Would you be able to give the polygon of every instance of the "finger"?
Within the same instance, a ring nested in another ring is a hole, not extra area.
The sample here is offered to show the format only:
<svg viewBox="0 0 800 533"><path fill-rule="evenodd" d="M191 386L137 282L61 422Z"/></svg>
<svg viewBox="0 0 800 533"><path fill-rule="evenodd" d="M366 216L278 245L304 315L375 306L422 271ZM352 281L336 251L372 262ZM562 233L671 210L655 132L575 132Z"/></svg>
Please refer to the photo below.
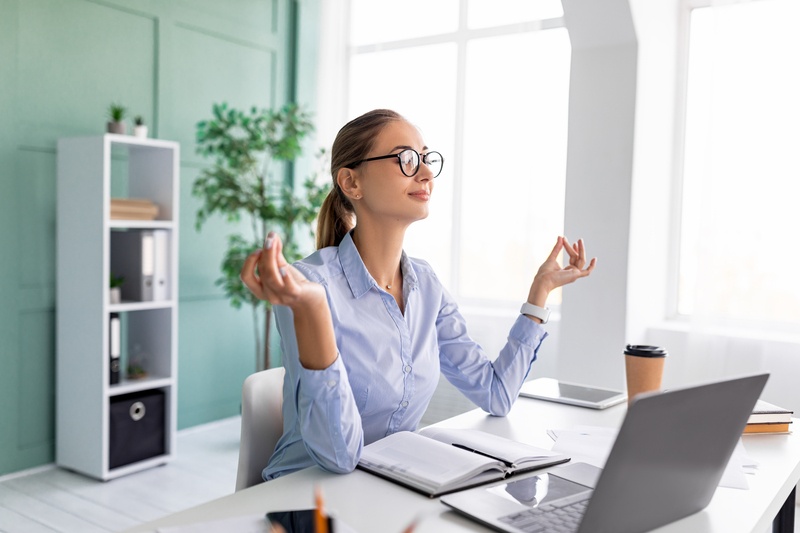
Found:
<svg viewBox="0 0 800 533"><path fill-rule="evenodd" d="M271 249L273 242L274 242L275 232L271 231L270 231L265 238L263 248L266 249Z"/></svg>
<svg viewBox="0 0 800 533"><path fill-rule="evenodd" d="M280 267L279 272L284 282L285 293L293 295L297 295L300 291L300 286L290 271L293 267L287 264Z"/></svg>
<svg viewBox="0 0 800 533"><path fill-rule="evenodd" d="M278 237L276 240L275 245L276 261L279 268L286 266L288 263L283 254L283 245L282 240Z"/></svg>
<svg viewBox="0 0 800 533"><path fill-rule="evenodd" d="M578 258L578 253L574 247L574 245L571 245L566 237L562 237L564 243L564 247L570 257L570 264L574 259Z"/></svg>
<svg viewBox="0 0 800 533"><path fill-rule="evenodd" d="M240 274L240 278L247 288L257 296L262 295L261 286L261 281L256 271L256 266L261 258L262 254L262 250L257 250L246 257Z"/></svg>
<svg viewBox="0 0 800 533"><path fill-rule="evenodd" d="M596 266L597 258L592 258L587 268L583 270L580 270L580 276L578 277L585 277L590 275Z"/></svg>
<svg viewBox="0 0 800 533"><path fill-rule="evenodd" d="M586 259L584 243L582 239L580 239L575 243L573 245L573 249L577 255L571 257L570 263L580 269L582 269L586 263Z"/></svg>
<svg viewBox="0 0 800 533"><path fill-rule="evenodd" d="M283 278L280 274L279 270L280 266L279 261L281 245L280 237L271 231L267 239L273 238L269 243L269 248L265 249L262 255L263 259L259 264L259 268L261 275L262 284L266 284L273 291L282 289L284 285Z"/></svg>
<svg viewBox="0 0 800 533"><path fill-rule="evenodd" d="M546 261L556 261L561 251L564 246L563 237L559 236L556 243Z"/></svg>

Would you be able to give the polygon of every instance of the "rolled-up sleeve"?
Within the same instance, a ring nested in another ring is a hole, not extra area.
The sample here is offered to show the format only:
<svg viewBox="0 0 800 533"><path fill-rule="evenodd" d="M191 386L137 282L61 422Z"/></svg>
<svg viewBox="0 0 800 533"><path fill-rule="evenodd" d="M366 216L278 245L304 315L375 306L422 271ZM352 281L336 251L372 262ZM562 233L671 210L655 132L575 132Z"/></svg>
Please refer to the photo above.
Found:
<svg viewBox="0 0 800 533"><path fill-rule="evenodd" d="M547 337L547 333L542 326L521 315L516 320L510 330L506 343L495 360L490 361L481 346L468 335L465 321L452 298L444 290L437 325L437 330L440 352L441 369L447 379L477 405L492 415L503 416L509 412L534 361L543 340Z"/></svg>

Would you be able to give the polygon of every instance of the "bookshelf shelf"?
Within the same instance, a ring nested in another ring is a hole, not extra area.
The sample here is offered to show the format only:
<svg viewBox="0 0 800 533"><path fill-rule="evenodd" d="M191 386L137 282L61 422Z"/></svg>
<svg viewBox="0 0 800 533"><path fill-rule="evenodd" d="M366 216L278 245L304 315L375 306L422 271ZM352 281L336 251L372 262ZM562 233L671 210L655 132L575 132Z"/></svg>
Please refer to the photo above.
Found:
<svg viewBox="0 0 800 533"><path fill-rule="evenodd" d="M177 411L177 298L179 189L179 146L176 142L111 134L96 136L59 139L57 157L57 260L56 463L103 481L167 462L174 457ZM159 207L155 220L120 220L111 218L111 198L148 200ZM112 275L124 274L122 303L110 303L109 283ZM127 379L126 370L129 362L140 366L149 374L147 378ZM112 384L112 368L120 368L119 381ZM120 357L112 361L112 351Z"/></svg>
<svg viewBox="0 0 800 533"><path fill-rule="evenodd" d="M118 220L114 219L109 221L109 227L112 229L173 229L174 225L173 221L163 221L153 220L149 221L137 220Z"/></svg>
<svg viewBox="0 0 800 533"><path fill-rule="evenodd" d="M134 380L124 379L118 384L110 385L108 392L109 397L158 388L166 388L172 386L171 378L166 377L153 376Z"/></svg>
<svg viewBox="0 0 800 533"><path fill-rule="evenodd" d="M118 304L109 304L109 312L114 312L118 313L130 311L152 310L157 309L168 309L174 306L175 304L173 300L167 300L147 302L127 301L123 301Z"/></svg>

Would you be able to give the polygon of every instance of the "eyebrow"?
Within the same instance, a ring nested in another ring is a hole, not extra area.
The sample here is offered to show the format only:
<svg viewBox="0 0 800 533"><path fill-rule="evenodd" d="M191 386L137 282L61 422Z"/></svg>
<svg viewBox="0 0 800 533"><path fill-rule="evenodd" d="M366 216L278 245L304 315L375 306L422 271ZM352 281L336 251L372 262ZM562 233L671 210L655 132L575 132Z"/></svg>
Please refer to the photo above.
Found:
<svg viewBox="0 0 800 533"><path fill-rule="evenodd" d="M392 152L396 150L414 149L414 148L408 145L400 145L396 146L390 150ZM426 145L422 147L422 151L426 151L430 148Z"/></svg>

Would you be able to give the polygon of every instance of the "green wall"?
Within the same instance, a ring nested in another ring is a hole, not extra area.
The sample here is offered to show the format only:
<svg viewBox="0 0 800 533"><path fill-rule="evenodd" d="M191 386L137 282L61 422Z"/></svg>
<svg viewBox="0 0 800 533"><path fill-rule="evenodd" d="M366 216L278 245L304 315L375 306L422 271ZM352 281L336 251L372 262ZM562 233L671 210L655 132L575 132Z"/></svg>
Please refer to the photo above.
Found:
<svg viewBox="0 0 800 533"><path fill-rule="evenodd" d="M206 163L195 153L194 130L197 121L209 117L212 103L224 101L239 107L280 105L292 96L294 0L0 0L0 307L0 475L54 461L55 308L55 244L56 140L61 137L103 134L108 104L121 101L135 114L143 114L153 137L178 141L181 146L181 174L178 425L182 428L238 414L242 380L255 369L253 327L250 310L233 310L215 285L227 235L241 229L216 218L197 233L193 225L198 202L190 194L192 182Z"/></svg>

